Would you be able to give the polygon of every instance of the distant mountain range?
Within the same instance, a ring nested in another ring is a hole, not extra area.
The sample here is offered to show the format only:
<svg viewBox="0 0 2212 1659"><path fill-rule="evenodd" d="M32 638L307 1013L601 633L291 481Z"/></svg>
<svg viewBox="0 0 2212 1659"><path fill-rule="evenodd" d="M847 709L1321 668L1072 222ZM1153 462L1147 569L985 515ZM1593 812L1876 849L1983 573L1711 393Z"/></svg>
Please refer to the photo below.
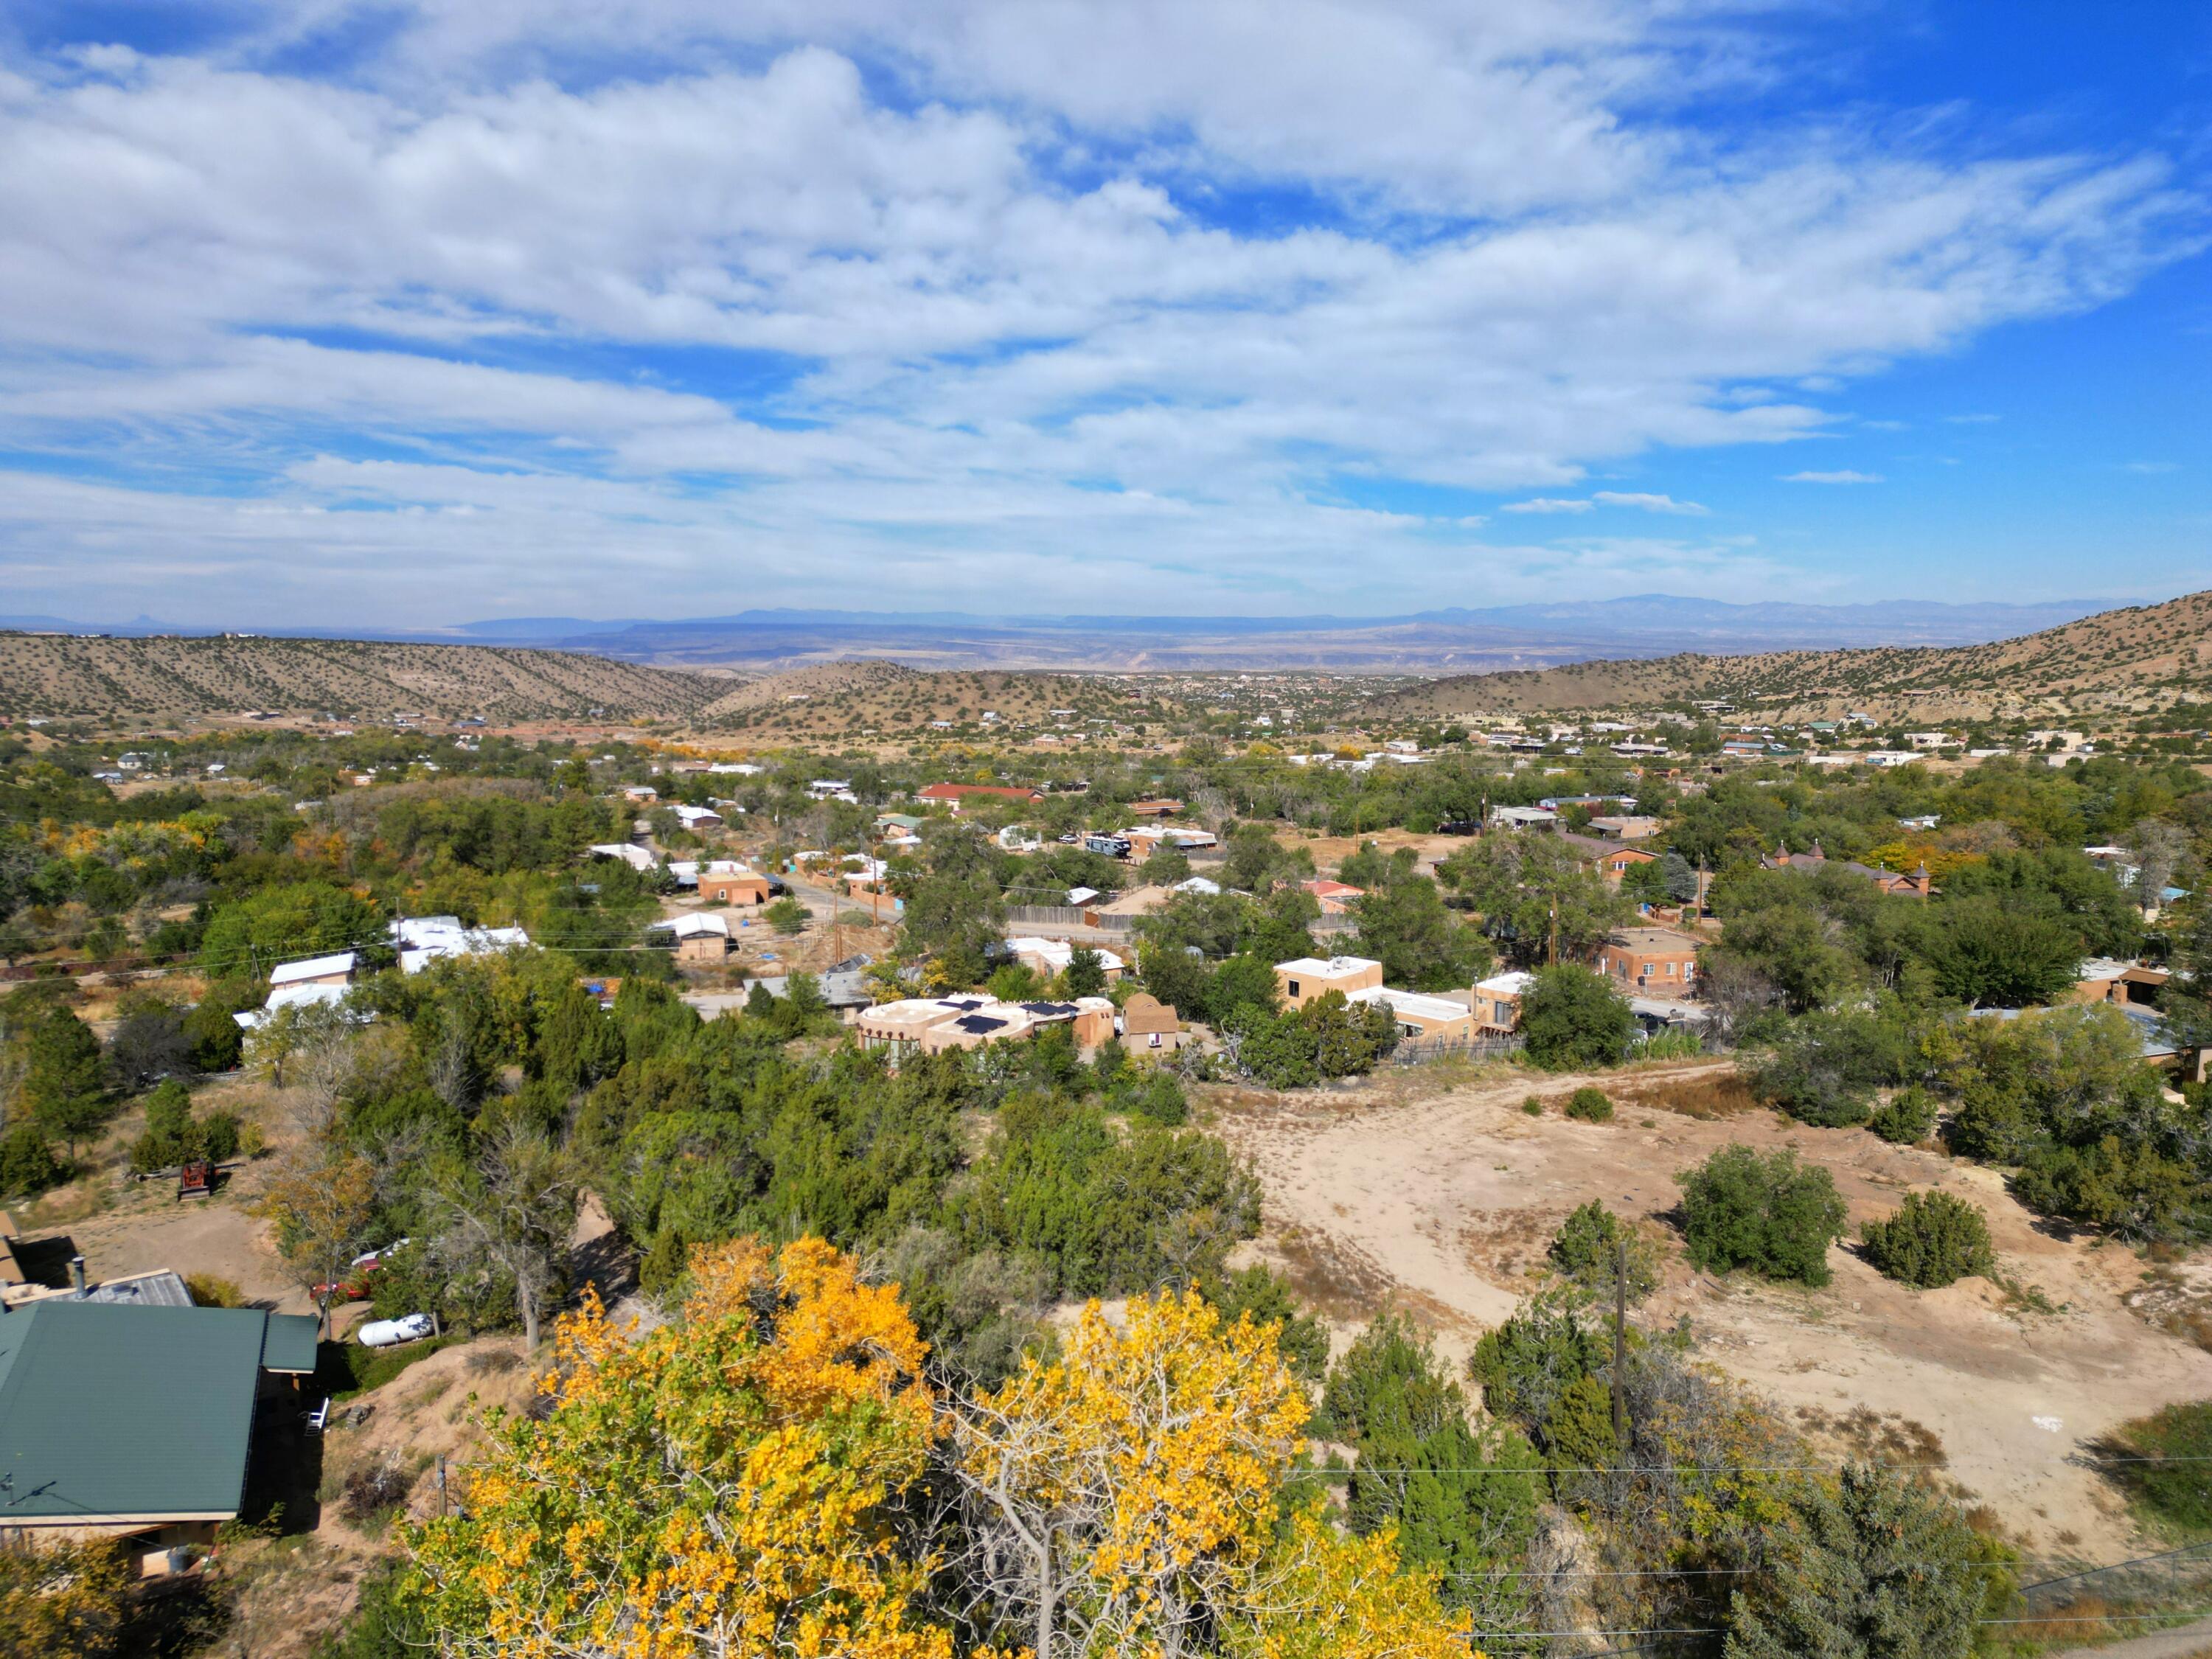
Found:
<svg viewBox="0 0 2212 1659"><path fill-rule="evenodd" d="M2114 600L2086 599L2033 605L1945 604L1901 599L1861 605L1738 604L1651 593L1615 599L1428 611L1393 617L1291 617L982 616L957 612L889 613L809 610L761 610L697 619L534 617L484 620L423 630L265 629L265 635L496 645L586 652L647 665L774 672L855 657L886 658L925 669L1033 668L1118 672L1326 670L1351 672L1462 673L1543 668L1595 658L1649 658L1689 651L1721 654L1859 647L1923 647L1977 644L2031 634L2112 608ZM0 617L0 628L135 636L215 632L139 619L126 624L89 624L44 617Z"/></svg>

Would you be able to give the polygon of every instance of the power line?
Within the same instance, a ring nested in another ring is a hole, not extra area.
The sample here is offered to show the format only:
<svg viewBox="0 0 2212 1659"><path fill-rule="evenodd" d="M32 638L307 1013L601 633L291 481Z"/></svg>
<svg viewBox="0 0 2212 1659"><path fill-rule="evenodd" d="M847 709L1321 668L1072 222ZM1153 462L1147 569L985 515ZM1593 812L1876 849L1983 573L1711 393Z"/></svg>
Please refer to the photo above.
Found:
<svg viewBox="0 0 2212 1659"><path fill-rule="evenodd" d="M1820 1474L1855 1468L1902 1471L1950 1468L1949 1460L1902 1461L1897 1462L1846 1459L1832 1463L1697 1465L1685 1464L1586 1466L1547 1466L1499 1463L1402 1468L1357 1465L1341 1468L1313 1468L1297 1473L1331 1477L1346 1477L1361 1474L1401 1476L1440 1474L1607 1474L1686 1473L1715 1474L1762 1473ZM2212 1454L2202 1455L2062 1457L2047 1460L2052 1465L2080 1462L2093 1468L2120 1465L2212 1464Z"/></svg>

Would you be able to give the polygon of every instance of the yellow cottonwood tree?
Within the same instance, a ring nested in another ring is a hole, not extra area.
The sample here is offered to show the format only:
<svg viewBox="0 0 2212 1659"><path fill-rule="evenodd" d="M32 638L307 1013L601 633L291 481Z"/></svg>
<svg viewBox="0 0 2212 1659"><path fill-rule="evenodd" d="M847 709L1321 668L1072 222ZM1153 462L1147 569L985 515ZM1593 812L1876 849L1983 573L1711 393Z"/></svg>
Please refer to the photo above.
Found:
<svg viewBox="0 0 2212 1659"><path fill-rule="evenodd" d="M1028 1641L1033 1659L1111 1654L1170 1659L1215 1643L1254 1659L1372 1659L1391 1655L1464 1658L1468 1636L1438 1609L1432 1577L1400 1573L1391 1537L1344 1540L1310 1513L1280 1528L1284 1483L1302 1449L1307 1398L1277 1351L1275 1329L1243 1317L1231 1325L1195 1293L1133 1299L1118 1328L1094 1304L1085 1310L1059 1364L1030 1364L1000 1390L971 1401L960 1415L957 1466L968 1496L968 1543L962 1566L971 1589Z"/></svg>
<svg viewBox="0 0 2212 1659"><path fill-rule="evenodd" d="M801 1240L773 1255L752 1240L699 1249L692 1259L695 1289L680 1321L632 1341L615 1330L594 1299L560 1325L544 1419L497 1422L489 1455L465 1484L465 1516L411 1528L409 1593L424 1604L445 1654L534 1659L729 1659L761 1655L808 1659L950 1659L950 1638L911 1613L928 1564L902 1559L880 1513L885 1500L922 1474L934 1431L936 1402L919 1377L925 1350L894 1288L860 1285L852 1260L817 1240Z"/></svg>

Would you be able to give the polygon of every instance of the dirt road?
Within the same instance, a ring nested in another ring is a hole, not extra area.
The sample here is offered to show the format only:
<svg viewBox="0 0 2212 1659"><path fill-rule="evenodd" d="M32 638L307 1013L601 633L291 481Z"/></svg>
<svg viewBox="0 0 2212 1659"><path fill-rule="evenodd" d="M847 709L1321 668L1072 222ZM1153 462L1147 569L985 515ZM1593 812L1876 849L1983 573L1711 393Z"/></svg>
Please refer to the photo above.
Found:
<svg viewBox="0 0 2212 1659"><path fill-rule="evenodd" d="M2016 1532L2055 1552L2110 1560L2136 1553L2124 1509L2104 1482L2074 1459L2116 1424L2174 1401L2212 1395L2212 1356L2138 1319L2120 1301L2143 1271L2130 1250L2055 1237L2008 1197L1997 1174L1931 1152L1890 1146L1862 1130L1814 1130L1757 1109L1711 1120L1636 1102L1668 1077L1677 1096L1709 1094L1731 1068L1707 1061L1631 1079L1519 1078L1437 1093L1415 1067L1346 1092L1275 1097L1252 1091L1215 1091L1216 1127L1258 1170L1266 1190L1267 1231L1259 1246L1345 1328L1389 1298L1422 1318L1455 1358L1540 1281L1545 1244L1568 1211L1595 1196L1621 1214L1660 1220L1680 1198L1674 1176L1729 1141L1790 1146L1831 1170L1856 1224L1893 1211L1907 1189L1942 1188L1984 1209L2005 1275L2038 1287L2061 1312L2032 1313L1981 1279L1923 1293L1887 1281L1846 1246L1831 1252L1834 1283L1820 1291L1697 1274L1674 1248L1664 1286L1641 1315L1653 1327L1690 1316L1704 1356L1757 1387L1835 1451L1855 1446L1890 1460L1936 1462ZM1585 1080L1607 1087L1621 1107L1612 1124L1578 1123L1559 1115L1565 1094ZM1521 1110L1532 1088L1549 1103L1540 1119ZM1839 1422L1863 1406L1881 1419Z"/></svg>

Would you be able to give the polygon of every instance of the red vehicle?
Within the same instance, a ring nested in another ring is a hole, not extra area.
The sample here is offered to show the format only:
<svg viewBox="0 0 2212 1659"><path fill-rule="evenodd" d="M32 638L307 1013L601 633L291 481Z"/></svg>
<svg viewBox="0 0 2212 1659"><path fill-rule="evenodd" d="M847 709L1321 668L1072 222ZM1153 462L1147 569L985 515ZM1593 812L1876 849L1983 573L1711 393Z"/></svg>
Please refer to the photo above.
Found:
<svg viewBox="0 0 2212 1659"><path fill-rule="evenodd" d="M368 1299L373 1293L368 1278L381 1268L381 1256L411 1243L409 1238L402 1238L378 1251L371 1251L356 1257L349 1265L348 1275L343 1279L313 1286L313 1295L319 1300L328 1297L348 1302Z"/></svg>

